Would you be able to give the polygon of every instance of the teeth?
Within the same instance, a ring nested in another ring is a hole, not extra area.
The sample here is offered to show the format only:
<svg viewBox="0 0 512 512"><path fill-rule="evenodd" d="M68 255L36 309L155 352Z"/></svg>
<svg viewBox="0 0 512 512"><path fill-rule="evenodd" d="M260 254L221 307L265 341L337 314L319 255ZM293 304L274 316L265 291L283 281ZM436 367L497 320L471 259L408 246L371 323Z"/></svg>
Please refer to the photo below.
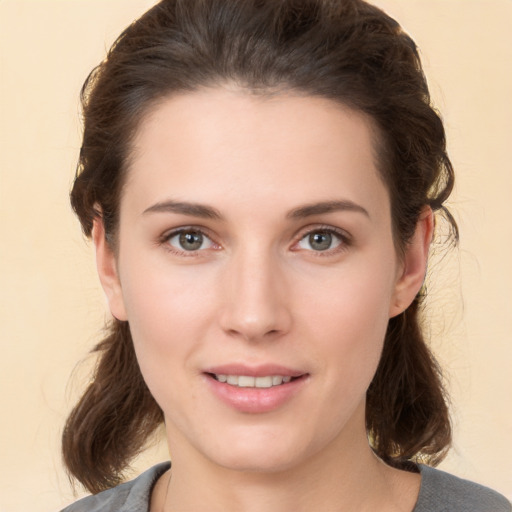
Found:
<svg viewBox="0 0 512 512"><path fill-rule="evenodd" d="M259 377L255 378L255 387L260 388L267 388L272 387L273 383L273 379L272 376L267 376L263 377Z"/></svg>
<svg viewBox="0 0 512 512"><path fill-rule="evenodd" d="M219 374L215 374L215 378L220 382L239 387L268 388L290 382L292 378L289 376L281 376L277 375L273 376L266 376L260 377L231 375Z"/></svg>
<svg viewBox="0 0 512 512"><path fill-rule="evenodd" d="M238 380L237 385L240 387L255 387L255 379L254 377L246 376L238 376Z"/></svg>
<svg viewBox="0 0 512 512"><path fill-rule="evenodd" d="M273 376L272 379L272 385L278 385L282 384L283 380L283 377L279 376Z"/></svg>

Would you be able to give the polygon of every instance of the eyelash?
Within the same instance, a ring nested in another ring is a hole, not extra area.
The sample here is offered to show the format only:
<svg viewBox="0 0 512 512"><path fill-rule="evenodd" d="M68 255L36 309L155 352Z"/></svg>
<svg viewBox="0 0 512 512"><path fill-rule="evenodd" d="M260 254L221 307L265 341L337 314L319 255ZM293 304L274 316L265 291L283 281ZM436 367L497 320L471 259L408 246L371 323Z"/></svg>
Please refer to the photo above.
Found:
<svg viewBox="0 0 512 512"><path fill-rule="evenodd" d="M203 228L192 226L185 226L166 233L162 236L159 242L167 251L173 254L184 257L199 257L203 255L201 253L205 250L193 250L189 251L183 250L179 250L170 244L170 240L175 237L185 233L192 233L201 235L210 241L215 246L214 250L218 250L220 247Z"/></svg>
<svg viewBox="0 0 512 512"><path fill-rule="evenodd" d="M307 250L316 257L325 257L335 255L348 249L352 244L352 239L350 235L343 230L325 225L317 225L317 226L305 228L296 238L292 246L291 250L298 253L301 249L292 249L295 247L312 234L319 233L333 235L339 240L339 244L332 249L328 249L324 251ZM205 249L201 249L188 251L184 250L179 250L170 244L171 239L183 233L193 233L201 235L210 241L216 251L221 248L203 228L192 226L185 226L166 233L160 238L159 243L169 252L176 255L184 257L201 257Z"/></svg>
<svg viewBox="0 0 512 512"><path fill-rule="evenodd" d="M339 240L339 244L336 247L322 251L309 250L308 252L317 257L327 257L336 255L347 250L352 244L352 239L350 235L343 230L327 225L317 225L313 227L309 227L302 231L293 245L294 247L311 235L317 233L333 235Z"/></svg>

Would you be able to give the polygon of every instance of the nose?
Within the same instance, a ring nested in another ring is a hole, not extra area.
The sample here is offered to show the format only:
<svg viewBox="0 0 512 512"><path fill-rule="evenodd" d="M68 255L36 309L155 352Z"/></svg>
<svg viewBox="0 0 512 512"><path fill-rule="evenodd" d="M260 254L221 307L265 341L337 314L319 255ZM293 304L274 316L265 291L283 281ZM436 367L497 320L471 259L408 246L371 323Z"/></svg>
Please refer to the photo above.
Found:
<svg viewBox="0 0 512 512"><path fill-rule="evenodd" d="M283 271L277 257L267 254L245 251L244 254L235 255L223 274L222 290L224 295L223 306L220 316L221 327L228 335L249 341L255 341L267 339L276 339L289 331L292 323L292 315L289 307L291 303Z"/></svg>

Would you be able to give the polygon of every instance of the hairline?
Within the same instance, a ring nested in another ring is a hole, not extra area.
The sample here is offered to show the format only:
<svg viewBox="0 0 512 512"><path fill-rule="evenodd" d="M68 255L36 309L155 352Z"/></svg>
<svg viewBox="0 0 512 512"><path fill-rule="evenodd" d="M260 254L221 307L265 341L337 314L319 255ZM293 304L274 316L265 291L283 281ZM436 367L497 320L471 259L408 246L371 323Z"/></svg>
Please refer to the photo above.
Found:
<svg viewBox="0 0 512 512"><path fill-rule="evenodd" d="M369 130L373 160L379 178L387 191L389 200L393 241L398 258L402 256L405 243L399 239L393 214L393 198L390 184L386 179L388 162L386 156L387 150L384 130L378 126L376 119L365 111L335 97L310 91L306 89L288 85L284 83L273 86L257 87L231 80L213 80L208 83L194 87L171 90L161 93L141 104L134 116L134 120L130 136L127 141L126 146L127 151L120 168L121 183L118 194L117 215L117 221L114 233L109 234L108 241L117 253L120 214L121 204L126 186L129 182L130 170L137 155L135 143L145 121L159 109L163 104L176 97L193 95L202 92L213 91L221 89L246 95L256 97L263 100L270 100L285 96L323 99L329 101L345 112L355 114L363 118Z"/></svg>

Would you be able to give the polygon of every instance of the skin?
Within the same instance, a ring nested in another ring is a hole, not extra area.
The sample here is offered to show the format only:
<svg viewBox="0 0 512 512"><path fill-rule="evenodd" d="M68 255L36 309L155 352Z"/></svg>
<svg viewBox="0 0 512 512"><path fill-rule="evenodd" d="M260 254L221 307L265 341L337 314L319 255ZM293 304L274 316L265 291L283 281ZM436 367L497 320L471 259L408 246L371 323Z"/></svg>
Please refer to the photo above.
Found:
<svg viewBox="0 0 512 512"><path fill-rule="evenodd" d="M433 223L431 210L425 210L403 258L398 258L393 238L388 192L377 170L372 125L367 118L326 99L282 94L270 97L255 96L233 88L217 88L176 96L161 102L144 118L136 138L120 206L119 245L114 253L106 243L101 219L95 221L94 234L99 274L114 317L129 321L141 370L152 393L163 410L173 469L154 486L152 510L286 511L327 510L412 510L419 491L420 476L389 468L374 456L367 442L364 419L365 393L378 365L388 319L406 309L423 283ZM296 393L276 409L261 413L243 412L221 401L211 390L204 369L227 363L255 365L271 363L299 370L304 376ZM183 249L176 229L204 231L202 246L194 251ZM198 210L178 211L169 201L213 208L218 217L203 217ZM331 211L305 211L304 206L335 201L343 203ZM331 242L327 249L312 244L311 232Z"/></svg>

